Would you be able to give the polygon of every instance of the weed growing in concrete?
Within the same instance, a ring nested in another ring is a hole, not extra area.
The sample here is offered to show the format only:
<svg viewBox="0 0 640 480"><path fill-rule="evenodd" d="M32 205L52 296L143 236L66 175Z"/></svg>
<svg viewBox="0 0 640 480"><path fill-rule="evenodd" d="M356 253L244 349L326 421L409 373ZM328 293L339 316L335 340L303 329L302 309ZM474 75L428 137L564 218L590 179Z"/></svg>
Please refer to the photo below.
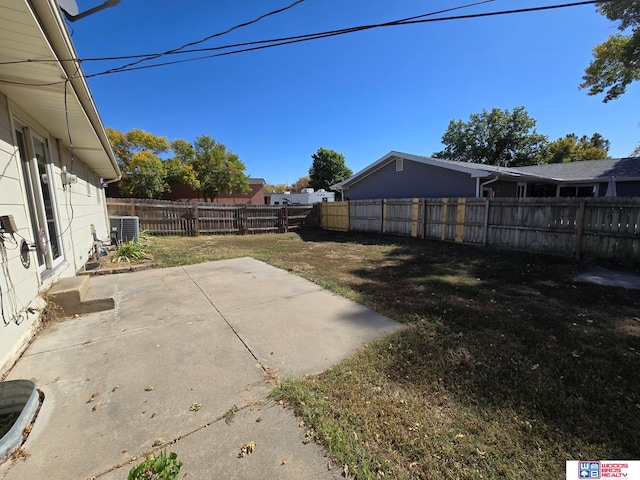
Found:
<svg viewBox="0 0 640 480"><path fill-rule="evenodd" d="M132 469L129 473L128 480L177 480L182 464L177 458L177 454L173 452L167 456L166 451L162 451L158 456L150 455L141 463Z"/></svg>

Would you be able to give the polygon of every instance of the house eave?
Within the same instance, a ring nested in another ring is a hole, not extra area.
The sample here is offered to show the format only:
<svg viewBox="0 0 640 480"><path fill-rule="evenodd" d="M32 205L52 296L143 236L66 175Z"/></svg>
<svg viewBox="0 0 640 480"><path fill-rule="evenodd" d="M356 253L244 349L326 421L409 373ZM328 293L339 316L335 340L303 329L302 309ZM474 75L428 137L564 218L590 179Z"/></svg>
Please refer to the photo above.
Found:
<svg viewBox="0 0 640 480"><path fill-rule="evenodd" d="M19 28L19 37L29 41L28 49L14 39L0 39L0 56L2 61L30 61L26 63L14 63L5 65L0 73L0 91L9 97L12 103L37 120L42 127L65 148L70 150L72 142L75 155L102 179L114 180L120 177L120 171L98 112L79 62L60 60L76 59L77 56L56 0L4 0L0 8L2 27L11 32Z"/></svg>

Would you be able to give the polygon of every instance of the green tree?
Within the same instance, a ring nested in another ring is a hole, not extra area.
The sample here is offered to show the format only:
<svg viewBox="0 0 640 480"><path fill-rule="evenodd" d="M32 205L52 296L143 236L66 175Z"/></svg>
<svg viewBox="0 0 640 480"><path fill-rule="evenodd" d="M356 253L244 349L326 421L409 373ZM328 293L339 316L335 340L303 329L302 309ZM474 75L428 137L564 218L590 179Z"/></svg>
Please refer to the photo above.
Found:
<svg viewBox="0 0 640 480"><path fill-rule="evenodd" d="M136 198L160 198L166 188L165 179L167 171L165 163L160 158L149 151L142 151L134 153L131 159L122 170L124 174L119 186L120 192L128 196Z"/></svg>
<svg viewBox="0 0 640 480"><path fill-rule="evenodd" d="M584 135L578 138L575 134L571 133L552 142L547 147L545 157L543 163L564 163L588 160L596 160L608 158L608 151L611 143L598 133L594 133L591 137Z"/></svg>
<svg viewBox="0 0 640 480"><path fill-rule="evenodd" d="M167 170L166 182L169 190L174 186L179 184L183 184L188 186L195 190L200 189L200 183L196 173L191 163L194 157L194 153L193 146L185 140L178 139L171 142L171 148L174 153L174 157L170 159L166 162Z"/></svg>
<svg viewBox="0 0 640 480"><path fill-rule="evenodd" d="M206 135L201 135L192 143L193 155L189 163L193 168L204 197L212 200L223 194L238 193L248 193L250 189L247 176L244 172L246 168L244 164L237 155L228 150L224 144L217 142L212 138ZM178 148L180 152L179 157L189 153L189 149L182 143Z"/></svg>
<svg viewBox="0 0 640 480"><path fill-rule="evenodd" d="M344 180L352 176L353 174L352 170L345 165L345 158L342 154L332 150L323 148L319 148L312 156L313 161L309 173L309 187L316 189L314 190L323 189L328 190L331 186Z"/></svg>
<svg viewBox="0 0 640 480"><path fill-rule="evenodd" d="M115 155L123 174L122 178L118 185L120 192L125 195L138 198L160 198L166 187L167 166L159 155L168 152L170 148L167 138L154 135L139 129L133 129L125 133L112 128L107 128L106 131Z"/></svg>
<svg viewBox="0 0 640 480"><path fill-rule="evenodd" d="M635 81L640 79L640 0L617 0L609 2L597 4L597 10L611 20L618 23L619 32L630 30L629 34L622 33L612 35L604 42L596 46L593 51L593 59L585 70L585 74L580 88L588 90L588 95L596 95L605 92L603 102L608 102L624 94L628 85Z"/></svg>
<svg viewBox="0 0 640 480"><path fill-rule="evenodd" d="M544 151L547 144L547 137L536 132L536 121L530 117L524 106L514 108L513 111L494 108L489 112L485 110L479 114L471 114L468 122L457 120L452 120L442 138L442 142L445 146L444 150L432 154L437 158L507 167L529 165L540 163L543 159Z"/></svg>

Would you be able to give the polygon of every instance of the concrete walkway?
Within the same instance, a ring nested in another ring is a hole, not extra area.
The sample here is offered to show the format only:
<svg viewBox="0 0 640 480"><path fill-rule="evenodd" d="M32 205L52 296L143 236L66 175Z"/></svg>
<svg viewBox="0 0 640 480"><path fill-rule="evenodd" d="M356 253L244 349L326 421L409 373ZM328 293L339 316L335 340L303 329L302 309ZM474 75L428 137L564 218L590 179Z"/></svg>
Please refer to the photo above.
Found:
<svg viewBox="0 0 640 480"><path fill-rule="evenodd" d="M277 374L281 379L319 372L376 338L401 329L401 325L366 308L331 293L310 282L250 258L92 278L92 286L118 284L118 301L115 310L87 315L51 326L38 336L7 378L34 378L46 399L24 448L31 455L24 461L8 462L0 467L0 476L11 479L40 478L63 479L126 479L131 466L130 459L160 450L175 451L183 462L180 478L201 479L319 479L340 478L338 465L329 471L324 449L314 443L303 443L306 431L291 412L266 397L274 385L267 380ZM243 443L256 442L254 454L238 458Z"/></svg>

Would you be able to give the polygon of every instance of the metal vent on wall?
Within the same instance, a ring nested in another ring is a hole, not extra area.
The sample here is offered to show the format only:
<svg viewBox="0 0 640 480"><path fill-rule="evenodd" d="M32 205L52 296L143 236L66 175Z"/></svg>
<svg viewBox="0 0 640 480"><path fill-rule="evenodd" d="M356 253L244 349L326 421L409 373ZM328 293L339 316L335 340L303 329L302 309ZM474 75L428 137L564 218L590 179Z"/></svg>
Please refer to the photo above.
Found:
<svg viewBox="0 0 640 480"><path fill-rule="evenodd" d="M110 225L112 237L115 235L117 242L126 242L130 241L139 242L140 236L139 221L139 217L135 216L110 216Z"/></svg>

